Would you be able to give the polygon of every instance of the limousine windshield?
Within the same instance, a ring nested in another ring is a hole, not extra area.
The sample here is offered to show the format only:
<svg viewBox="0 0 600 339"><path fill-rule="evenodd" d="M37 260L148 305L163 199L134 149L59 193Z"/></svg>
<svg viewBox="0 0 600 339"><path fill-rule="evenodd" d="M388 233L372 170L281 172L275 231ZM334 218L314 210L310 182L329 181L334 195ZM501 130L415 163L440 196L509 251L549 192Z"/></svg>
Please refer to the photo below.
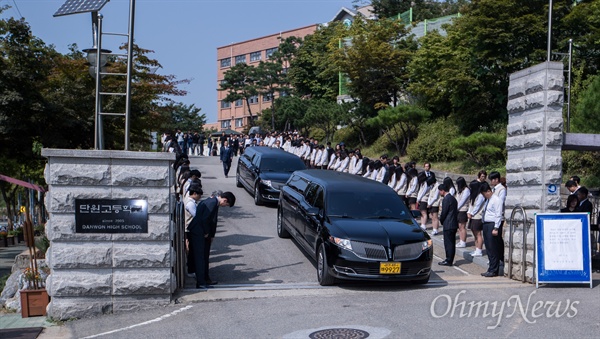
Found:
<svg viewBox="0 0 600 339"><path fill-rule="evenodd" d="M373 218L390 219L406 219L409 215L408 211L403 205L399 197L392 194L382 196L381 192L376 193L372 192L351 192L347 191L343 192L337 191L329 194L326 202L327 214L330 217L343 217L359 219Z"/></svg>
<svg viewBox="0 0 600 339"><path fill-rule="evenodd" d="M259 168L264 171L281 172L287 172L291 173L297 170L302 170L306 168L306 167L300 158L295 159L291 158L282 159L276 158L263 158Z"/></svg>

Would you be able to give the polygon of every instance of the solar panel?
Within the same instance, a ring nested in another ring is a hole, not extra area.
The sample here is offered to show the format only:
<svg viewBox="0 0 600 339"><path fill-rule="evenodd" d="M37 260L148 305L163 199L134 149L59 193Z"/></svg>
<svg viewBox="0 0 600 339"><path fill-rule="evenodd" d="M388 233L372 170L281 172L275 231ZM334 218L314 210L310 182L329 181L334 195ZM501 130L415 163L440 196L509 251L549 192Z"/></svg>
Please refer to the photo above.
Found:
<svg viewBox="0 0 600 339"><path fill-rule="evenodd" d="M53 16L55 17L60 16L80 13L91 12L96 12L100 10L109 0L67 0L57 11Z"/></svg>

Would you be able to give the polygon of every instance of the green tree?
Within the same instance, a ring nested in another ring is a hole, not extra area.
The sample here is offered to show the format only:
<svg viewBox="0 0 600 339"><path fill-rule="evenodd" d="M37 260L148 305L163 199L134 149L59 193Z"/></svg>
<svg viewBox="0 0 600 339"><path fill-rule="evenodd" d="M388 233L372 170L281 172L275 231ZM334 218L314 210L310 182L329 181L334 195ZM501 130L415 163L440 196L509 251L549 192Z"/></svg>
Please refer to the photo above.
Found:
<svg viewBox="0 0 600 339"><path fill-rule="evenodd" d="M334 50L331 62L338 66L340 71L348 76L349 81L347 85L350 95L376 110L376 105L397 104L401 95L406 93L405 89L408 83L408 74L406 67L416 46L414 42L406 37L407 33L403 25L397 21L384 19L376 21L356 18L349 29L340 29L338 37L342 42L340 48Z"/></svg>
<svg viewBox="0 0 600 339"><path fill-rule="evenodd" d="M133 149L143 149L148 147L150 136L149 131L155 131L161 124L168 123L171 118L168 114L169 110L164 110L163 108L174 103L173 97L184 96L187 92L178 88L180 84L189 83L188 79L179 80L173 75L163 75L157 72L162 66L156 59L152 59L149 55L154 52L134 45L133 51L134 61L132 80L130 119L130 137ZM125 123L123 117L105 119L105 149L123 149ZM103 91L117 93L126 93L126 82L123 77L112 76L102 80ZM125 112L125 96L112 96L103 98L103 112ZM126 59L120 59L112 61L108 66L109 72L120 73L126 73ZM120 49L126 49L127 45L122 45Z"/></svg>
<svg viewBox="0 0 600 339"><path fill-rule="evenodd" d="M416 0L371 0L370 2L373 7L373 13L380 18L394 18L399 14L408 11L412 6L413 10L413 21L421 21L427 19L431 19L442 16L457 13L461 5L463 5L469 1L465 0L450 0L438 1ZM363 0L354 0L354 3L359 3L363 4L367 2Z"/></svg>
<svg viewBox="0 0 600 339"><path fill-rule="evenodd" d="M169 122L161 126L161 129L165 131L174 131L178 129L183 131L190 130L196 130L200 132L202 131L202 127L206 122L206 114L200 114L202 108L197 108L194 104L188 105L181 103L172 103L165 106L163 109L171 118Z"/></svg>
<svg viewBox="0 0 600 339"><path fill-rule="evenodd" d="M457 126L447 119L441 118L436 120L420 124L417 138L407 147L407 153L410 159L414 161L427 161L442 162L454 160L453 148L451 146L452 141L460 136Z"/></svg>
<svg viewBox="0 0 600 339"><path fill-rule="evenodd" d="M413 105L400 105L395 107L390 107L383 109L378 112L377 116L370 119L369 123L376 126L382 130L384 134L388 139L396 148L397 153L402 156L406 154L406 150L413 139L417 136L418 125L430 118L431 112Z"/></svg>
<svg viewBox="0 0 600 339"><path fill-rule="evenodd" d="M533 65L545 60L547 33L548 2L544 0L537 0L525 2L513 0L474 0L469 5L464 7L464 15L453 20L453 24L446 27L447 37L424 37L423 45L410 66L412 83L410 88L417 97L423 100L426 106L434 111L434 116L452 116L465 134L469 134L494 121L506 121L507 117L506 109L509 75L514 72ZM560 20L565 14L565 1L555 3L554 20ZM434 67L434 73L425 69L429 66Z"/></svg>
<svg viewBox="0 0 600 339"><path fill-rule="evenodd" d="M325 142L331 141L336 130L340 122L340 117L348 108L344 105L338 104L334 101L323 99L310 99L308 108L303 119L306 126L321 128L325 134Z"/></svg>
<svg viewBox="0 0 600 339"><path fill-rule="evenodd" d="M295 96L283 96L276 99L278 107L278 119L280 122L278 129L284 131L290 131L296 129L301 130L305 128L305 123L308 123L303 118L308 108L308 100Z"/></svg>
<svg viewBox="0 0 600 339"><path fill-rule="evenodd" d="M552 20L556 28L552 30L557 36L558 41L555 48L563 52L568 51L568 40L573 39L573 56L572 60L574 68L582 68L584 79L591 75L597 74L600 69L600 50L598 46L600 39L600 0L586 0L582 1L573 1L569 2L570 6L559 7L559 10L568 12L561 20Z"/></svg>
<svg viewBox="0 0 600 339"><path fill-rule="evenodd" d="M0 155L12 158L31 159L33 155L32 146L35 138L43 138L47 128L49 119L57 119L57 117L47 117L49 104L42 94L48 76L52 70L53 58L58 57L58 53L46 45L39 39L32 36L28 25L23 19L17 20L11 18L0 20Z"/></svg>
<svg viewBox="0 0 600 339"><path fill-rule="evenodd" d="M461 158L469 160L475 163L478 167L482 168L494 163L495 162L500 162L504 164L506 161L504 153L506 139L506 135L498 133L477 132L468 136L455 139L451 143L451 147L455 149L454 154L457 158Z"/></svg>
<svg viewBox="0 0 600 339"><path fill-rule="evenodd" d="M285 83L282 64L278 62L261 62L256 67L255 71L257 90L262 96L270 98L272 105L270 109L271 113L271 127L274 131L275 129L276 101L274 100L276 93L279 94L283 92L289 91L289 87L285 87Z"/></svg>
<svg viewBox="0 0 600 339"><path fill-rule="evenodd" d="M338 94L339 70L334 64L330 62L332 50L328 47L333 44L335 49L338 49L337 42L338 42L337 31L340 23L334 22L329 25L324 27L319 27L313 34L306 36L295 52L294 58L290 62L290 66L288 72L288 78L295 94L303 97L322 98L334 100Z"/></svg>
<svg viewBox="0 0 600 339"><path fill-rule="evenodd" d="M576 108L576 112L571 118L572 128L571 132L584 133L599 133L600 129L600 75L597 75L590 79L590 83L586 90L579 97Z"/></svg>
<svg viewBox="0 0 600 339"><path fill-rule="evenodd" d="M235 65L225 72L223 81L220 85L220 91L227 91L227 95L223 100L233 103L238 100L244 100L250 116L250 125L253 125L254 118L251 110L250 99L251 98L259 94L259 86L257 83L256 68L243 63L240 63Z"/></svg>

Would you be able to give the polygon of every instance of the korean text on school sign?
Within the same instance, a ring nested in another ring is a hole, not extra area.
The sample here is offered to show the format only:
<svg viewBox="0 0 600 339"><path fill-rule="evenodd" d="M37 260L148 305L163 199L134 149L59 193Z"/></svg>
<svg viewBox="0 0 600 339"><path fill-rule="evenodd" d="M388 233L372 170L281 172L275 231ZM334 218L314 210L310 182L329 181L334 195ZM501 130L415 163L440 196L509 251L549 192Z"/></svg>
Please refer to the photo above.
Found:
<svg viewBox="0 0 600 339"><path fill-rule="evenodd" d="M148 233L148 204L146 200L134 199L76 199L75 208L76 233Z"/></svg>

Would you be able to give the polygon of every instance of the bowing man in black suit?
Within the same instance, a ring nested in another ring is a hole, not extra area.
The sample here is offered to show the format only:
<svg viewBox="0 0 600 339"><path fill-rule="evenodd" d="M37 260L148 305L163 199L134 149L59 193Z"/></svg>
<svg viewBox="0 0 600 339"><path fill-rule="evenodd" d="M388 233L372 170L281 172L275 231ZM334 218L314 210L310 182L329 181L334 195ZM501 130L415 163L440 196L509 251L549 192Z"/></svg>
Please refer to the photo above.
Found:
<svg viewBox="0 0 600 339"><path fill-rule="evenodd" d="M449 192L445 184L441 184L437 187L442 197L443 195L442 210L439 219L443 227L444 246L446 255L446 259L438 264L440 265L445 266L452 266L455 254L455 240L458 227L458 217L457 200Z"/></svg>
<svg viewBox="0 0 600 339"><path fill-rule="evenodd" d="M235 196L230 192L217 192L210 197L204 200L199 203L196 210L196 214L188 226L188 230L191 244L193 249L196 279L196 288L206 288L210 285L218 283L210 279L208 273L208 268L210 249L211 244L216 232L218 213L219 206L228 206L233 207L235 203Z"/></svg>
<svg viewBox="0 0 600 339"><path fill-rule="evenodd" d="M577 208L576 207L576 212L590 213L590 217L593 210L593 204L589 201L588 196L589 192L587 188L585 186L581 186L576 192L579 200L579 204Z"/></svg>

